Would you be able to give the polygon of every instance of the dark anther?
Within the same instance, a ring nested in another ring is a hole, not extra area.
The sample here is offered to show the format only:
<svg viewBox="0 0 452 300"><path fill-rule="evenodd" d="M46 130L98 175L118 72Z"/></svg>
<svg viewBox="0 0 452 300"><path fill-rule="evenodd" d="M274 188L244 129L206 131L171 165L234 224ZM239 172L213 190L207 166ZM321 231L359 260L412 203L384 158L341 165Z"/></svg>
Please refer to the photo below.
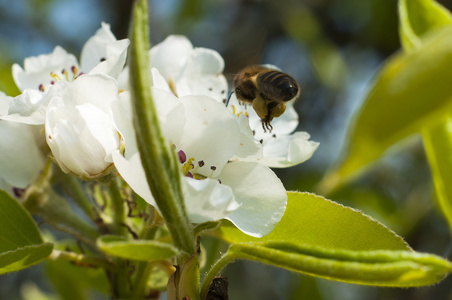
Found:
<svg viewBox="0 0 452 300"><path fill-rule="evenodd" d="M198 162L199 167L203 167L205 163L201 160L201 161Z"/></svg>
<svg viewBox="0 0 452 300"><path fill-rule="evenodd" d="M211 168L211 170L215 171L216 169L216 167L214 166L209 167Z"/></svg>
<svg viewBox="0 0 452 300"><path fill-rule="evenodd" d="M186 153L185 155L184 151L180 150L179 152L178 150L178 155L180 163L184 163L186 160Z"/></svg>

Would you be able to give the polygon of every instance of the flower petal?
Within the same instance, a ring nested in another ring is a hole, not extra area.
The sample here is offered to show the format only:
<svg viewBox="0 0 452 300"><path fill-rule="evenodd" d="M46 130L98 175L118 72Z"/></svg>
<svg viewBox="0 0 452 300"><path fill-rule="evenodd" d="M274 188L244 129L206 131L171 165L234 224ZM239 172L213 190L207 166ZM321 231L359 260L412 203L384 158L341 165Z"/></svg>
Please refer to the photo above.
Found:
<svg viewBox="0 0 452 300"><path fill-rule="evenodd" d="M60 94L65 90L69 83L65 81L59 81L49 88L47 93L43 93L37 90L27 89L20 95L14 98L10 99L9 108L7 115L1 116L1 119L13 121L28 124L37 125L41 125L45 123L46 110L49 103L52 98Z"/></svg>
<svg viewBox="0 0 452 300"><path fill-rule="evenodd" d="M224 61L220 54L214 50L203 48L195 48L188 59L182 71L176 80L176 91L178 96L181 97L187 95L204 95L209 96L222 103L225 103L228 87L227 82L222 73L224 68Z"/></svg>
<svg viewBox="0 0 452 300"><path fill-rule="evenodd" d="M103 22L101 28L84 44L81 54L81 66L83 71L87 73L94 74L101 73L117 78L123 69L127 55L127 49L130 43L128 39L117 41L110 29L110 25Z"/></svg>
<svg viewBox="0 0 452 300"><path fill-rule="evenodd" d="M8 96L4 93L0 91L0 117L7 114L9 109L10 103L10 102L12 99L12 97Z"/></svg>
<svg viewBox="0 0 452 300"><path fill-rule="evenodd" d="M157 209L158 209L147 182L146 176L143 169L142 164L139 153L135 152L132 154L125 157L118 151L114 151L112 155L113 161L117 170L120 174L123 179L127 182L134 192L138 194L141 197L148 203ZM128 153L127 149L125 153Z"/></svg>
<svg viewBox="0 0 452 300"><path fill-rule="evenodd" d="M99 63L88 72L91 74L105 74L111 76L115 78L119 77L124 67L126 61L127 55L127 49L130 43L128 39L123 39L110 44L106 45L106 49L105 60L101 59Z"/></svg>
<svg viewBox="0 0 452 300"><path fill-rule="evenodd" d="M172 92L167 82L164 77L160 74L159 70L155 68L152 68L151 70L152 82L153 87L172 93Z"/></svg>
<svg viewBox="0 0 452 300"><path fill-rule="evenodd" d="M283 168L293 166L301 163L311 158L313 154L320 144L314 141L309 141L310 135L306 132L296 132L291 135L281 135L274 138L265 139L263 142L263 158L258 161L270 167Z"/></svg>
<svg viewBox="0 0 452 300"><path fill-rule="evenodd" d="M237 151L234 155L235 156L229 160L252 161L256 161L262 158L263 154L262 144L256 141L251 130L249 126L248 118L242 113L237 119L240 129L241 133L240 138L240 144Z"/></svg>
<svg viewBox="0 0 452 300"><path fill-rule="evenodd" d="M184 198L185 204L189 218L192 223L199 223L223 219L240 206L234 199L233 193L230 187L226 185L220 184L218 180L210 179L198 180L186 177L184 177Z"/></svg>
<svg viewBox="0 0 452 300"><path fill-rule="evenodd" d="M84 72L88 72L91 70L103 60L107 58L107 45L111 44L117 41L110 29L110 25L106 23L102 22L101 28L97 30L95 34L87 40L82 49L81 54L81 58L80 60L82 69Z"/></svg>
<svg viewBox="0 0 452 300"><path fill-rule="evenodd" d="M187 60L193 50L193 47L191 43L185 36L172 35L167 37L164 41L154 46L149 52L150 58L150 68L157 68L162 75L168 82L177 80L175 79L181 71Z"/></svg>
<svg viewBox="0 0 452 300"><path fill-rule="evenodd" d="M215 177L220 173L222 168L237 150L240 143L240 130L234 116L228 111L224 105L206 96L186 96L179 99L185 107L186 123L184 129L184 133L180 144L175 143L177 151L183 150L188 158L194 158L196 166L196 173L209 177Z"/></svg>
<svg viewBox="0 0 452 300"><path fill-rule="evenodd" d="M69 105L76 106L76 105L90 103L100 108L105 112L110 111L111 104L114 99L116 99L118 92L118 85L115 79L109 76L102 74L87 74L79 77L66 88L61 96L64 99L65 105Z"/></svg>
<svg viewBox="0 0 452 300"><path fill-rule="evenodd" d="M7 183L14 187L25 188L37 178L44 165L44 160L41 154L34 137L33 127L29 125L1 120L0 123L0 135L2 138L0 145L0 173Z"/></svg>
<svg viewBox="0 0 452 300"><path fill-rule="evenodd" d="M232 162L225 166L219 178L224 185L230 186L234 194L236 200L241 206L226 217L242 231L247 234L256 237L261 237L270 233L281 219L285 210L287 199L286 191L280 180L271 169L261 164L249 162Z"/></svg>

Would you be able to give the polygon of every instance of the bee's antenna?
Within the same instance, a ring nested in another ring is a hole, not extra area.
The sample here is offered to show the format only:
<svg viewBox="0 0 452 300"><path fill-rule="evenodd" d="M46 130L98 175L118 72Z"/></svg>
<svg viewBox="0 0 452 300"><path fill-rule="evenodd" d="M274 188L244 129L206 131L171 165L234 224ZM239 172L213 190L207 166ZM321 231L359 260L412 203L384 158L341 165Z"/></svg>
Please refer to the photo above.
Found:
<svg viewBox="0 0 452 300"><path fill-rule="evenodd" d="M234 90L231 90L225 103L226 108L227 107L231 97L234 92Z"/></svg>

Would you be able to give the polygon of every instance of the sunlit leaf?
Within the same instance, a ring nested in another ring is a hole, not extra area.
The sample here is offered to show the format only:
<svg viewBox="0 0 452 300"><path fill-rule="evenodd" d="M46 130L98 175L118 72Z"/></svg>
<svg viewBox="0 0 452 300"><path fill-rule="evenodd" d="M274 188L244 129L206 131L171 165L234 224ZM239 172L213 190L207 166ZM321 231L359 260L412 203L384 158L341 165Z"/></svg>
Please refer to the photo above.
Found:
<svg viewBox="0 0 452 300"><path fill-rule="evenodd" d="M172 245L156 241L144 240L128 240L119 236L102 236L97 239L97 244L100 249L106 253L119 257L132 260L145 261L153 261L170 259L180 252Z"/></svg>
<svg viewBox="0 0 452 300"><path fill-rule="evenodd" d="M364 250L406 250L410 249L403 239L383 225L358 211L310 193L302 193L288 192L288 202L285 214L280 222L270 234L261 238L253 238L243 233L231 224L226 224L217 229L214 234L230 243L281 241L288 243L303 245L310 245L330 249L345 249L357 251Z"/></svg>
<svg viewBox="0 0 452 300"><path fill-rule="evenodd" d="M47 243L41 244L24 246L11 251L0 253L0 274L18 271L26 268L36 264L42 261L48 257L51 253L53 248L53 244Z"/></svg>
<svg viewBox="0 0 452 300"><path fill-rule="evenodd" d="M421 40L422 36L429 31L449 24L452 22L452 16L448 10L438 3L432 0L399 0L399 17L400 21L399 32L401 42L405 50L411 50L420 46L422 41Z"/></svg>
<svg viewBox="0 0 452 300"><path fill-rule="evenodd" d="M229 263L238 259L251 260L326 279L367 285L401 287L408 287L429 285L438 282L450 272L452 265L446 260L438 256L413 252L401 238L384 226L367 216L357 211L312 194L289 192L287 209L282 220L270 234L262 238L251 238L231 226L222 226L215 231L216 236L228 241L230 245L226 254L216 263L208 274L203 285L202 293L206 295L206 289L213 276Z"/></svg>
<svg viewBox="0 0 452 300"><path fill-rule="evenodd" d="M353 176L363 167L381 156L389 146L406 137L421 130L424 126L432 126L444 119L452 107L452 91L449 73L452 66L452 27L447 26L440 30L436 30L432 35L425 39L421 46L408 53L399 53L387 62L378 75L369 93L361 110L357 115L354 124L349 131L349 146L342 164L332 171L322 180L321 186L322 192L328 192Z"/></svg>
<svg viewBox="0 0 452 300"><path fill-rule="evenodd" d="M428 126L423 129L422 133L426 154L430 165L436 193L439 203L439 207L444 214L452 231L452 188L448 182L452 175L452 119L449 118L444 122L434 126ZM408 51L422 44L422 37L427 32L442 26L449 25L452 21L452 17L449 11L434 1L424 0L400 0L399 5L400 29L400 35L404 50Z"/></svg>
<svg viewBox="0 0 452 300"><path fill-rule="evenodd" d="M242 259L253 260L295 271L327 279L353 283L378 286L409 287L429 285L437 282L444 278L450 271L452 266L448 261L434 255L422 254L411 251L390 251L386 250L360 251L328 250L316 247L296 245L282 242L267 242L262 244L256 243L232 244L227 253L235 259Z"/></svg>

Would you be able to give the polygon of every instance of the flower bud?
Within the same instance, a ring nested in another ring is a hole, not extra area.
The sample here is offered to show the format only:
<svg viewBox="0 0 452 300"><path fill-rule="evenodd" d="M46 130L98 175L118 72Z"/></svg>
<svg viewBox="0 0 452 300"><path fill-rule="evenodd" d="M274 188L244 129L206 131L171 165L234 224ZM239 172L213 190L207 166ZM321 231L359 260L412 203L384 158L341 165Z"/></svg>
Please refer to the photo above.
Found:
<svg viewBox="0 0 452 300"><path fill-rule="evenodd" d="M112 163L111 153L119 148L120 142L120 136L113 121L110 104L117 96L118 91L116 81L110 77L98 74L99 75L86 75L82 76L72 83L59 95L53 97L47 109L45 126L47 142L52 152L54 158L65 173L71 172L84 178L91 178L102 174Z"/></svg>

